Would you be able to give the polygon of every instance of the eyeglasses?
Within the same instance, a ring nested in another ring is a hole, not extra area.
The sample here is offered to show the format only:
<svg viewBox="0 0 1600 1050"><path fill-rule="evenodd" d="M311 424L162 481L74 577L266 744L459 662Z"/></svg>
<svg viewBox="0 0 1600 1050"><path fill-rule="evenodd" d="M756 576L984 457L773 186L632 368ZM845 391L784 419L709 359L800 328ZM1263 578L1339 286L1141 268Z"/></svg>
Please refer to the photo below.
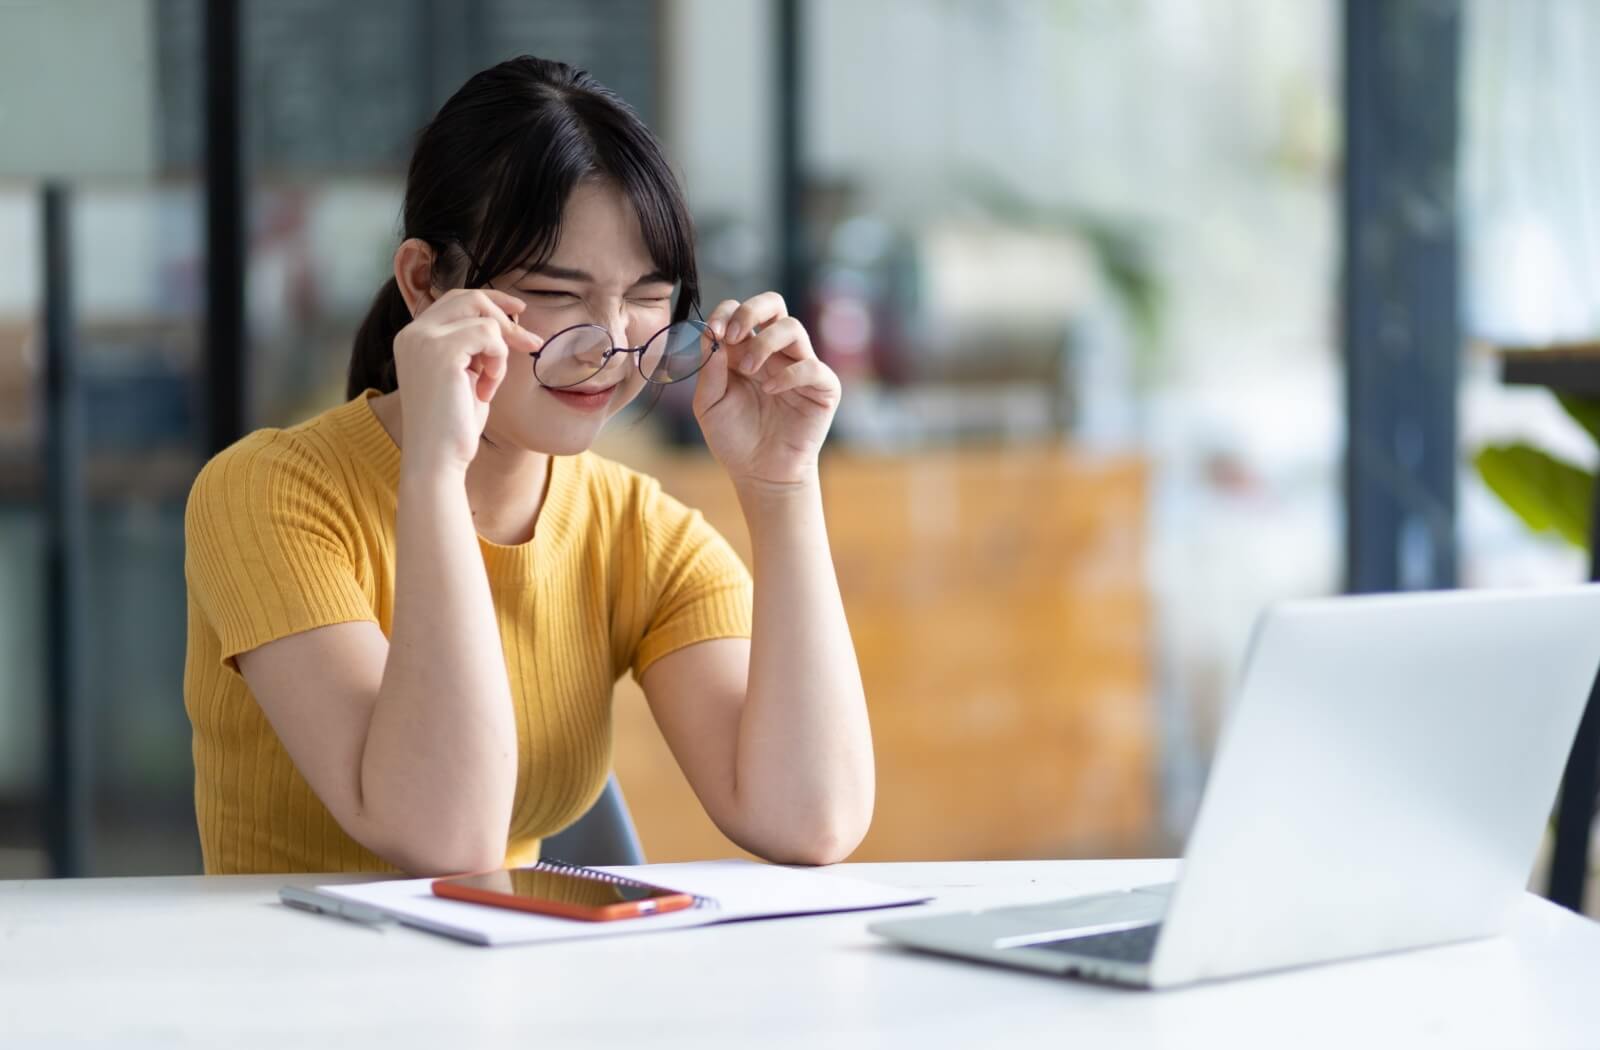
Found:
<svg viewBox="0 0 1600 1050"><path fill-rule="evenodd" d="M709 326L699 320L683 320L661 329L640 347L613 347L611 332L598 324L579 324L559 331L546 340L540 350L531 353L536 379L546 388L563 389L579 386L600 373L617 353L637 355L635 362L644 380L659 385L668 385L693 377L721 345Z"/></svg>
<svg viewBox="0 0 1600 1050"><path fill-rule="evenodd" d="M608 329L592 323L575 325L557 332L544 342L540 350L532 353L536 380L548 389L565 389L579 386L600 373L612 357L618 353L637 354L635 362L641 374L648 382L664 386L690 378L703 368L720 344L712 330L701 319L690 319L667 325L638 348L614 347ZM464 244L460 248L477 273L483 270L476 257Z"/></svg>

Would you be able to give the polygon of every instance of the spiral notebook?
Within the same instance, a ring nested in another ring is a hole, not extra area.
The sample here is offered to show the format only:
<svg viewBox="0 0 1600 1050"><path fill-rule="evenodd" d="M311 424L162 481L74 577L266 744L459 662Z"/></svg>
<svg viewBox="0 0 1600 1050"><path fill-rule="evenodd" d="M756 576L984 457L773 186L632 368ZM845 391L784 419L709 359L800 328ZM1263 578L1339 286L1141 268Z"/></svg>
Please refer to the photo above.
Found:
<svg viewBox="0 0 1600 1050"><path fill-rule="evenodd" d="M587 870L641 881L694 895L698 901L693 909L606 922L585 922L436 897L431 890L432 878L320 886L316 892L381 913L400 923L481 945L494 946L624 935L748 920L886 908L928 902L931 895L844 876L827 869L799 869L740 860L606 867ZM567 869L570 865L546 861L540 864Z"/></svg>

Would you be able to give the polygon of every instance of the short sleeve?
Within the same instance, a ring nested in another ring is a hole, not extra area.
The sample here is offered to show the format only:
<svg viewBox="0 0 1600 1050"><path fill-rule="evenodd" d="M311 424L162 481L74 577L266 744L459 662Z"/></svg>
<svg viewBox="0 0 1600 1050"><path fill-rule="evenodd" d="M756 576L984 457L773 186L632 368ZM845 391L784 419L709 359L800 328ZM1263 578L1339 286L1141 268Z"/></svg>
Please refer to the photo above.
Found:
<svg viewBox="0 0 1600 1050"><path fill-rule="evenodd" d="M644 631L633 655L632 670L635 680L657 659L694 643L721 638L750 638L753 615L753 584L750 572L725 538L697 511L661 491L658 483L649 480L640 499L641 529L648 598Z"/></svg>
<svg viewBox="0 0 1600 1050"><path fill-rule="evenodd" d="M193 604L219 639L224 667L236 674L235 656L280 638L334 623L377 620L360 582L354 550L356 532L347 501L341 499L325 467L282 432L261 432L220 453L202 470L191 491L185 514L185 576Z"/></svg>

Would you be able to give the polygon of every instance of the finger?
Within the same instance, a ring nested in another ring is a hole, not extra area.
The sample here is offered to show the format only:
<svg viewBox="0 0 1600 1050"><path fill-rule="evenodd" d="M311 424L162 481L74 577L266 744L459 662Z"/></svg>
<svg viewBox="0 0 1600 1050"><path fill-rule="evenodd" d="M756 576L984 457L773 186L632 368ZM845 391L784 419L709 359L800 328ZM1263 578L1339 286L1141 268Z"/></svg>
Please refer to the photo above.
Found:
<svg viewBox="0 0 1600 1050"><path fill-rule="evenodd" d="M509 335L519 326L513 318L520 315L526 307L525 303L515 296L493 289L455 289L445 294L423 314L430 320L442 324L474 317L484 317L496 320Z"/></svg>
<svg viewBox="0 0 1600 1050"><path fill-rule="evenodd" d="M838 397L840 385L837 375L824 363L814 357L794 362L760 385L765 394L774 395L793 390L825 405Z"/></svg>
<svg viewBox="0 0 1600 1050"><path fill-rule="evenodd" d="M502 329L502 334L506 339L508 349L523 353L532 353L537 351L544 345L544 339L535 333L519 324L514 323L508 331Z"/></svg>
<svg viewBox="0 0 1600 1050"><path fill-rule="evenodd" d="M468 377L476 397L485 404L494 396L506 374L508 355L505 334L499 321L490 317L479 316L467 318L436 328L434 334L438 341L435 345L450 354L455 362L453 367L463 369Z"/></svg>
<svg viewBox="0 0 1600 1050"><path fill-rule="evenodd" d="M479 352L471 360L478 370L477 393L479 400L486 403L491 400L505 378L508 367L508 356L504 353L498 353L491 348Z"/></svg>
<svg viewBox="0 0 1600 1050"><path fill-rule="evenodd" d="M446 292L436 302L432 308L442 315L441 320L473 316L484 316L509 318L512 314L520 314L527 306L519 297L491 288L457 288Z"/></svg>
<svg viewBox="0 0 1600 1050"><path fill-rule="evenodd" d="M697 418L719 402L724 396L727 390L729 375L729 356L725 350L712 352L706 363L696 376L696 385L692 406Z"/></svg>
<svg viewBox="0 0 1600 1050"><path fill-rule="evenodd" d="M501 372L509 352L505 332L499 323L492 318L482 317L473 317L454 322L436 330L442 344L466 355L468 367L477 367L479 355L487 355L499 359Z"/></svg>
<svg viewBox="0 0 1600 1050"><path fill-rule="evenodd" d="M736 300L726 299L717 305L706 320L706 324L711 328L720 341L725 337L726 324L741 304Z"/></svg>
<svg viewBox="0 0 1600 1050"><path fill-rule="evenodd" d="M786 357L798 360L815 357L808 334L798 320L790 317L783 317L763 328L758 334L742 343L735 353L738 363L738 371L747 376L755 376L772 356L780 353Z"/></svg>
<svg viewBox="0 0 1600 1050"><path fill-rule="evenodd" d="M529 353L538 348L529 332L507 315L495 298L487 294L487 290L461 290L457 289L439 300L425 315L442 336L461 331L475 330L476 325L488 325L498 332L507 346Z"/></svg>
<svg viewBox="0 0 1600 1050"><path fill-rule="evenodd" d="M541 338L520 324L520 316L527 304L518 297L493 289L461 289L462 297L467 300L465 309L480 311L464 315L470 318L475 316L488 318L497 322L510 350L532 353L538 350L543 342ZM503 309L509 304L512 311L509 317ZM483 297L476 300L473 296Z"/></svg>
<svg viewBox="0 0 1600 1050"><path fill-rule="evenodd" d="M725 339L730 344L737 343L757 327L763 327L780 317L787 316L787 308L782 296L775 292L768 291L747 299L733 314L727 325Z"/></svg>
<svg viewBox="0 0 1600 1050"><path fill-rule="evenodd" d="M476 289L509 317L514 318L523 313L527 307L526 301L517 295L494 288Z"/></svg>
<svg viewBox="0 0 1600 1050"><path fill-rule="evenodd" d="M459 349L466 349L469 354L475 352L481 347L492 345L498 347L502 353L507 352L507 331L499 321L493 318L481 316L471 316L439 326L434 330L435 337L444 345Z"/></svg>

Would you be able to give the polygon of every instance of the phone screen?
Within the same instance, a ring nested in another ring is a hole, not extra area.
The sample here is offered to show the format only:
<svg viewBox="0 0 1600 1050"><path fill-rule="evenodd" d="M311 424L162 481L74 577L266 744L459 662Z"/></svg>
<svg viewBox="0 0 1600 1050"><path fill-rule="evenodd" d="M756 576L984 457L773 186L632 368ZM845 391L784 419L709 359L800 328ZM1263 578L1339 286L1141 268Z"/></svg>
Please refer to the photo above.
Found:
<svg viewBox="0 0 1600 1050"><path fill-rule="evenodd" d="M580 873L571 873L530 867L499 871L446 880L453 884L501 894L589 907L597 907L679 896L678 891L633 883L614 883Z"/></svg>

